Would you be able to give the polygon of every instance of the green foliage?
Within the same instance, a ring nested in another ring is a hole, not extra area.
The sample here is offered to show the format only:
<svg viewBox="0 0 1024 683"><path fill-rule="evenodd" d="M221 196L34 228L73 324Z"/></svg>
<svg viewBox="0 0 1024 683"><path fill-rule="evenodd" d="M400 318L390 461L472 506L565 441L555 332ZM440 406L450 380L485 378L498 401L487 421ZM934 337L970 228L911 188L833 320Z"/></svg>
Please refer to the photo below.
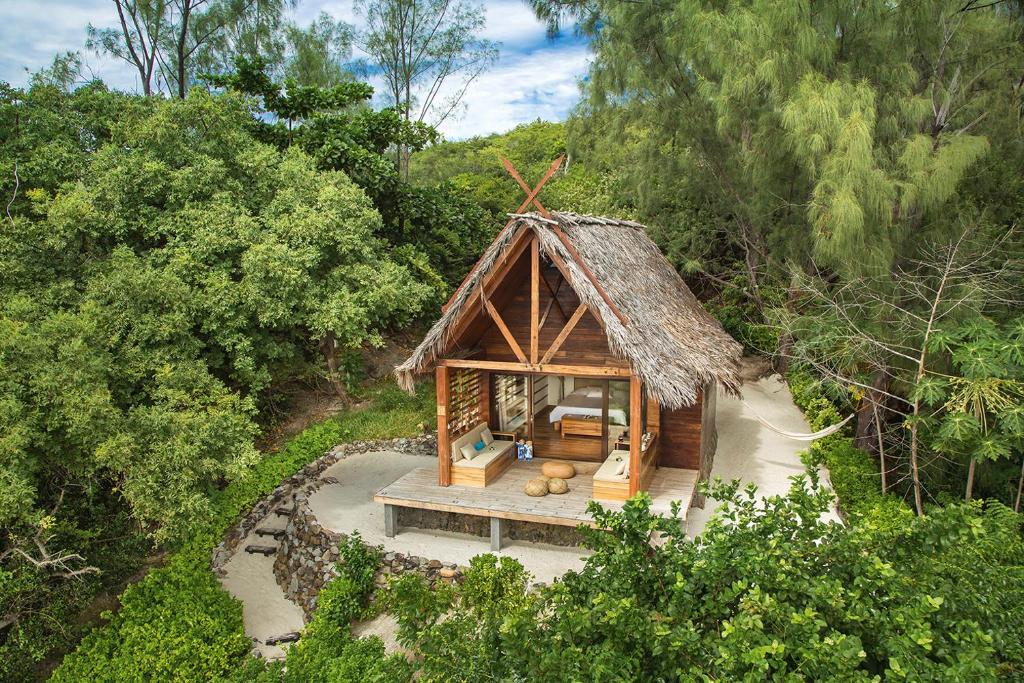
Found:
<svg viewBox="0 0 1024 683"><path fill-rule="evenodd" d="M96 629L66 658L53 677L58 681L171 680L196 681L215 680L242 672L253 676L252 664L245 661L250 645L241 624L241 605L225 592L208 567L212 550L230 524L278 484L341 441L412 436L417 423L429 420L431 388L427 384L412 398L390 383L372 389L368 407L351 411L302 431L277 453L268 455L252 466L247 475L213 495L215 513L210 524L197 532L163 567L151 570L144 580L126 590L121 599L122 608ZM363 613L378 561L376 552L353 537L342 548L341 576L320 595L324 623L330 621L333 631L324 626L322 635L303 639L329 647L350 641L341 628ZM384 652L379 643L362 643L351 652L352 666L361 661L371 671ZM380 397L386 407L377 407L374 397ZM360 680L330 677L326 680Z"/></svg>
<svg viewBox="0 0 1024 683"><path fill-rule="evenodd" d="M70 653L51 679L56 682L147 680L197 681L208 679L211 674L227 671L249 652L251 645L243 630L241 605L226 593L210 570L208 548L203 546L179 553L164 567L152 571L140 582L127 588L120 598L121 608L106 625L89 633L75 652Z"/></svg>
<svg viewBox="0 0 1024 683"><path fill-rule="evenodd" d="M317 171L311 159L296 149L281 154L244 133L250 117L241 99L196 94L185 101L154 104L110 127L110 141L89 152L79 178L50 190L30 185L24 190L30 200L2 236L0 325L9 330L0 345L4 361L0 376L10 398L2 416L8 457L4 473L23 490L41 480L104 481L113 484L157 540L184 537L207 522L213 511L209 497L216 482L237 477L255 460L255 395L277 377L315 357L325 340L345 350L381 343L383 332L408 323L430 297L430 288L417 281L402 263L389 257L380 238L380 218L362 191L341 173ZM11 154L18 154L25 127L51 125L46 115L8 131Z"/></svg>
<svg viewBox="0 0 1024 683"><path fill-rule="evenodd" d="M825 466L829 472L829 478L837 496L839 508L851 523L875 524L885 528L898 529L909 523L913 513L898 497L881 493L879 467L865 452L855 447L848 433L842 431L814 441L804 456L805 463L812 467ZM797 368L788 372L787 379L794 402L804 411L812 430L820 430L841 421L842 417L832 399L824 393L821 383L805 369Z"/></svg>
<svg viewBox="0 0 1024 683"><path fill-rule="evenodd" d="M414 645L422 656L419 673L423 680L468 681L491 679L544 681L679 680L991 680L1021 669L1019 600L1024 593L1024 545L1019 518L1002 506L950 506L927 518L909 518L903 526L844 525L823 520L832 494L800 476L786 496L759 500L752 489L740 494L736 484L711 486L711 496L725 504L693 542L681 530L679 519L651 515L649 499L641 493L620 511L592 510L606 530L587 532L586 545L593 551L582 568L536 594L529 591L526 574L511 560L481 556L448 605L434 606L422 591L402 585L408 615L445 613L444 619L421 619ZM963 590L964 585L981 586L978 591Z"/></svg>

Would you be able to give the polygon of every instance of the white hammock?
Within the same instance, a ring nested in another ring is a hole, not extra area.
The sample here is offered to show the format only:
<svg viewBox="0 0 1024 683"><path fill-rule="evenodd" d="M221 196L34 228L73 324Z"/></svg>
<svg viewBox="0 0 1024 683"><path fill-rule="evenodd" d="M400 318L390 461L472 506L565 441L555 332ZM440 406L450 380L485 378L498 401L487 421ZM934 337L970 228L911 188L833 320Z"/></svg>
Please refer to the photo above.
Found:
<svg viewBox="0 0 1024 683"><path fill-rule="evenodd" d="M767 428L779 434L788 438L800 441L813 441L828 436L837 432L853 418L856 414L851 414L839 423L830 426L817 432L806 434L790 432L777 428L762 417L744 400L741 397L741 401L744 405L757 420L761 424Z"/></svg>

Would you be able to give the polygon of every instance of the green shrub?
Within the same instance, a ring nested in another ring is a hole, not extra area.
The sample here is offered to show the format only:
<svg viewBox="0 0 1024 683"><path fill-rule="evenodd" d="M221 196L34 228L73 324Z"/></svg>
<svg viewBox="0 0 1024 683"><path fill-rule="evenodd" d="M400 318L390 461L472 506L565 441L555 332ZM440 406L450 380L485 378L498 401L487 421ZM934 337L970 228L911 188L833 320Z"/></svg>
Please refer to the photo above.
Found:
<svg viewBox="0 0 1024 683"><path fill-rule="evenodd" d="M864 522L877 526L888 525L896 527L906 523L912 512L899 498L881 493L880 476L876 464L868 454L854 446L847 429L837 433L815 441L804 454L805 464L815 467L823 465L828 469L831 483L837 497L840 510L851 523ZM842 417L832 400L826 395L823 386L805 369L793 369L788 373L787 378L794 401L804 412L813 430L817 431L840 421Z"/></svg>
<svg viewBox="0 0 1024 683"><path fill-rule="evenodd" d="M249 651L250 642L243 629L241 605L224 591L209 568L209 554L204 547L181 551L164 567L151 571L142 581L127 588L121 596L121 608L104 627L93 630L73 653L68 655L51 679L54 683L114 682L140 680L183 681L201 681L231 670Z"/></svg>
<svg viewBox="0 0 1024 683"><path fill-rule="evenodd" d="M368 600L374 586L374 577L380 563L379 550L365 545L357 534L353 534L340 546L339 576L325 586L319 595L317 610L299 642L289 648L283 665L270 665L259 680L283 683L315 683L362 682L397 683L411 680L411 667L402 655L386 655L382 641L376 637L354 639L349 629L352 621L366 617ZM234 680L247 683L251 681L255 666L241 669Z"/></svg>
<svg viewBox="0 0 1024 683"><path fill-rule="evenodd" d="M339 576L324 587L318 596L316 618L345 628L353 621L366 616L369 598L375 586L374 578L380 563L379 549L365 545L358 533L354 533L339 546L340 560L338 564Z"/></svg>
<svg viewBox="0 0 1024 683"><path fill-rule="evenodd" d="M580 572L571 572L538 594L529 593L523 568L507 558L479 557L440 617L419 627L413 645L421 655L419 675L426 681L526 680L543 681L843 680L983 681L1023 671L1020 645L1024 620L1024 551L1020 518L1002 506L956 505L923 518L909 517L902 527L846 526L823 518L833 497L810 477L800 477L787 495L760 500L752 487L740 494L737 483L715 486L711 494L724 505L696 540L688 540L677 519L652 515L646 493L629 500L622 510L591 509L603 530L586 533L586 545L593 551ZM421 613L423 594L405 589L407 615Z"/></svg>
<svg viewBox="0 0 1024 683"><path fill-rule="evenodd" d="M279 452L268 455L252 467L245 478L235 481L214 495L215 521L179 549L166 566L151 571L141 582L124 590L121 609L105 624L93 630L56 670L53 681L64 682L143 680L206 681L228 676L241 667L249 671L245 656L250 646L241 620L241 605L224 591L208 566L213 548L236 518L285 479L335 445L343 441L416 435L418 423L426 422L431 412L428 408L432 385L422 384L414 397L403 393L390 380L370 389L369 405L309 427L286 444ZM344 555L361 570L351 576L356 594L364 595L368 592L366 575L371 555L360 556L355 541ZM378 408L375 398L386 397L387 408ZM370 589L374 573L369 573Z"/></svg>

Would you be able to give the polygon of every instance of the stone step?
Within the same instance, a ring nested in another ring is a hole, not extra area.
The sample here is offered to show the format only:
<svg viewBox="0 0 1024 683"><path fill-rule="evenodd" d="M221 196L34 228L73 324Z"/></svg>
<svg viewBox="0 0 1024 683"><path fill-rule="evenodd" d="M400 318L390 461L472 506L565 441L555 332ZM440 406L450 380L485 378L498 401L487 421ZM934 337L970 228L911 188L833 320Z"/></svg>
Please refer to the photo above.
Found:
<svg viewBox="0 0 1024 683"><path fill-rule="evenodd" d="M265 645L278 645L284 643L292 643L298 641L300 637L299 632L289 632L281 635L269 637L265 640Z"/></svg>
<svg viewBox="0 0 1024 683"><path fill-rule="evenodd" d="M265 556L268 556L276 554L278 549L274 546L251 544L245 547L245 552L252 554L261 554Z"/></svg>
<svg viewBox="0 0 1024 683"><path fill-rule="evenodd" d="M286 529L266 528L256 528L255 534L262 537L272 537L276 540L281 540L286 534Z"/></svg>
<svg viewBox="0 0 1024 683"><path fill-rule="evenodd" d="M279 506L274 509L274 514L279 515L277 516L287 517L291 515L293 511L293 508L283 506Z"/></svg>

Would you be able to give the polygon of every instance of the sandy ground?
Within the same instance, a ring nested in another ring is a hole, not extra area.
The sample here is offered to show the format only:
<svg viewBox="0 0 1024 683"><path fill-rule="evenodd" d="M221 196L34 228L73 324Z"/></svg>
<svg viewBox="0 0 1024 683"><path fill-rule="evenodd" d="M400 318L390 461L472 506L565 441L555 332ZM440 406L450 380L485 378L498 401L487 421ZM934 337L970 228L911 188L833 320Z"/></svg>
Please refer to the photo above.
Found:
<svg viewBox="0 0 1024 683"><path fill-rule="evenodd" d="M309 504L322 525L331 530L347 533L358 530L367 543L383 546L385 550L467 565L472 557L489 551L489 538L456 533L403 527L393 539L384 535L383 505L373 502L372 497L380 489L413 469L431 465L434 458L388 452L354 454L325 470L324 476L334 476L340 483L323 486L309 498ZM497 554L516 558L539 581L549 582L569 569L582 568L581 549L505 539L503 549Z"/></svg>
<svg viewBox="0 0 1024 683"><path fill-rule="evenodd" d="M283 647L264 645L265 638L301 630L304 625L302 610L294 603L286 598L273 575L274 556L266 557L262 555L245 553L242 549L250 543L265 545L275 544L272 538L263 539L252 534L239 544L239 550L225 565L226 576L221 578L221 583L228 592L242 602L244 627L247 635L257 640L259 649L265 659L272 659L284 657ZM264 521L260 526L278 528L282 523L279 518Z"/></svg>
<svg viewBox="0 0 1024 683"><path fill-rule="evenodd" d="M405 652L397 640L398 622L391 614L381 614L368 621L360 622L353 625L352 632L354 636L359 637L377 636L382 639L386 653Z"/></svg>
<svg viewBox="0 0 1024 683"><path fill-rule="evenodd" d="M391 551L466 565L473 556L490 551L488 538L430 530L403 528L393 540L384 536L383 506L372 501L373 493L413 469L431 463L431 458L388 452L355 454L327 469L324 475L337 478L338 484L325 485L310 497L310 504L323 526L344 533L359 531L365 541ZM718 394L717 425L719 441L712 476L756 483L761 495L783 494L790 488L789 478L805 471L798 455L809 444L791 440L761 426L743 403L732 397ZM246 633L262 642L265 638L303 628L302 611L284 596L272 574L273 558L239 552L226 565L227 576L221 580L227 590L243 602ZM752 409L780 429L809 433L810 428L792 400L786 385L777 375L743 384L743 396ZM516 558L540 581L548 582L568 570L583 567L583 550L507 539L501 554ZM357 635L381 635L389 652L399 650L394 638L395 623L391 617L384 615L356 626ZM688 534L699 534L716 506L710 499L703 509L690 509L688 516ZM259 645L265 657L280 657L282 648ZM267 527L281 523L269 519Z"/></svg>
<svg viewBox="0 0 1024 683"><path fill-rule="evenodd" d="M811 429L798 407L794 404L786 383L777 375L745 383L742 388L743 398L750 407L719 390L716 421L718 436L718 445L711 475L720 477L725 481L739 478L744 486L751 482L756 483L760 497L787 493L791 483L789 478L806 472L798 454L809 447L810 443L787 438L762 426L751 413L751 409L779 429L799 433L809 433ZM688 532L691 537L699 534L716 507L715 501L709 499L703 509L693 508L688 512ZM827 471L822 470L823 482L828 483ZM838 519L833 510L832 518Z"/></svg>

